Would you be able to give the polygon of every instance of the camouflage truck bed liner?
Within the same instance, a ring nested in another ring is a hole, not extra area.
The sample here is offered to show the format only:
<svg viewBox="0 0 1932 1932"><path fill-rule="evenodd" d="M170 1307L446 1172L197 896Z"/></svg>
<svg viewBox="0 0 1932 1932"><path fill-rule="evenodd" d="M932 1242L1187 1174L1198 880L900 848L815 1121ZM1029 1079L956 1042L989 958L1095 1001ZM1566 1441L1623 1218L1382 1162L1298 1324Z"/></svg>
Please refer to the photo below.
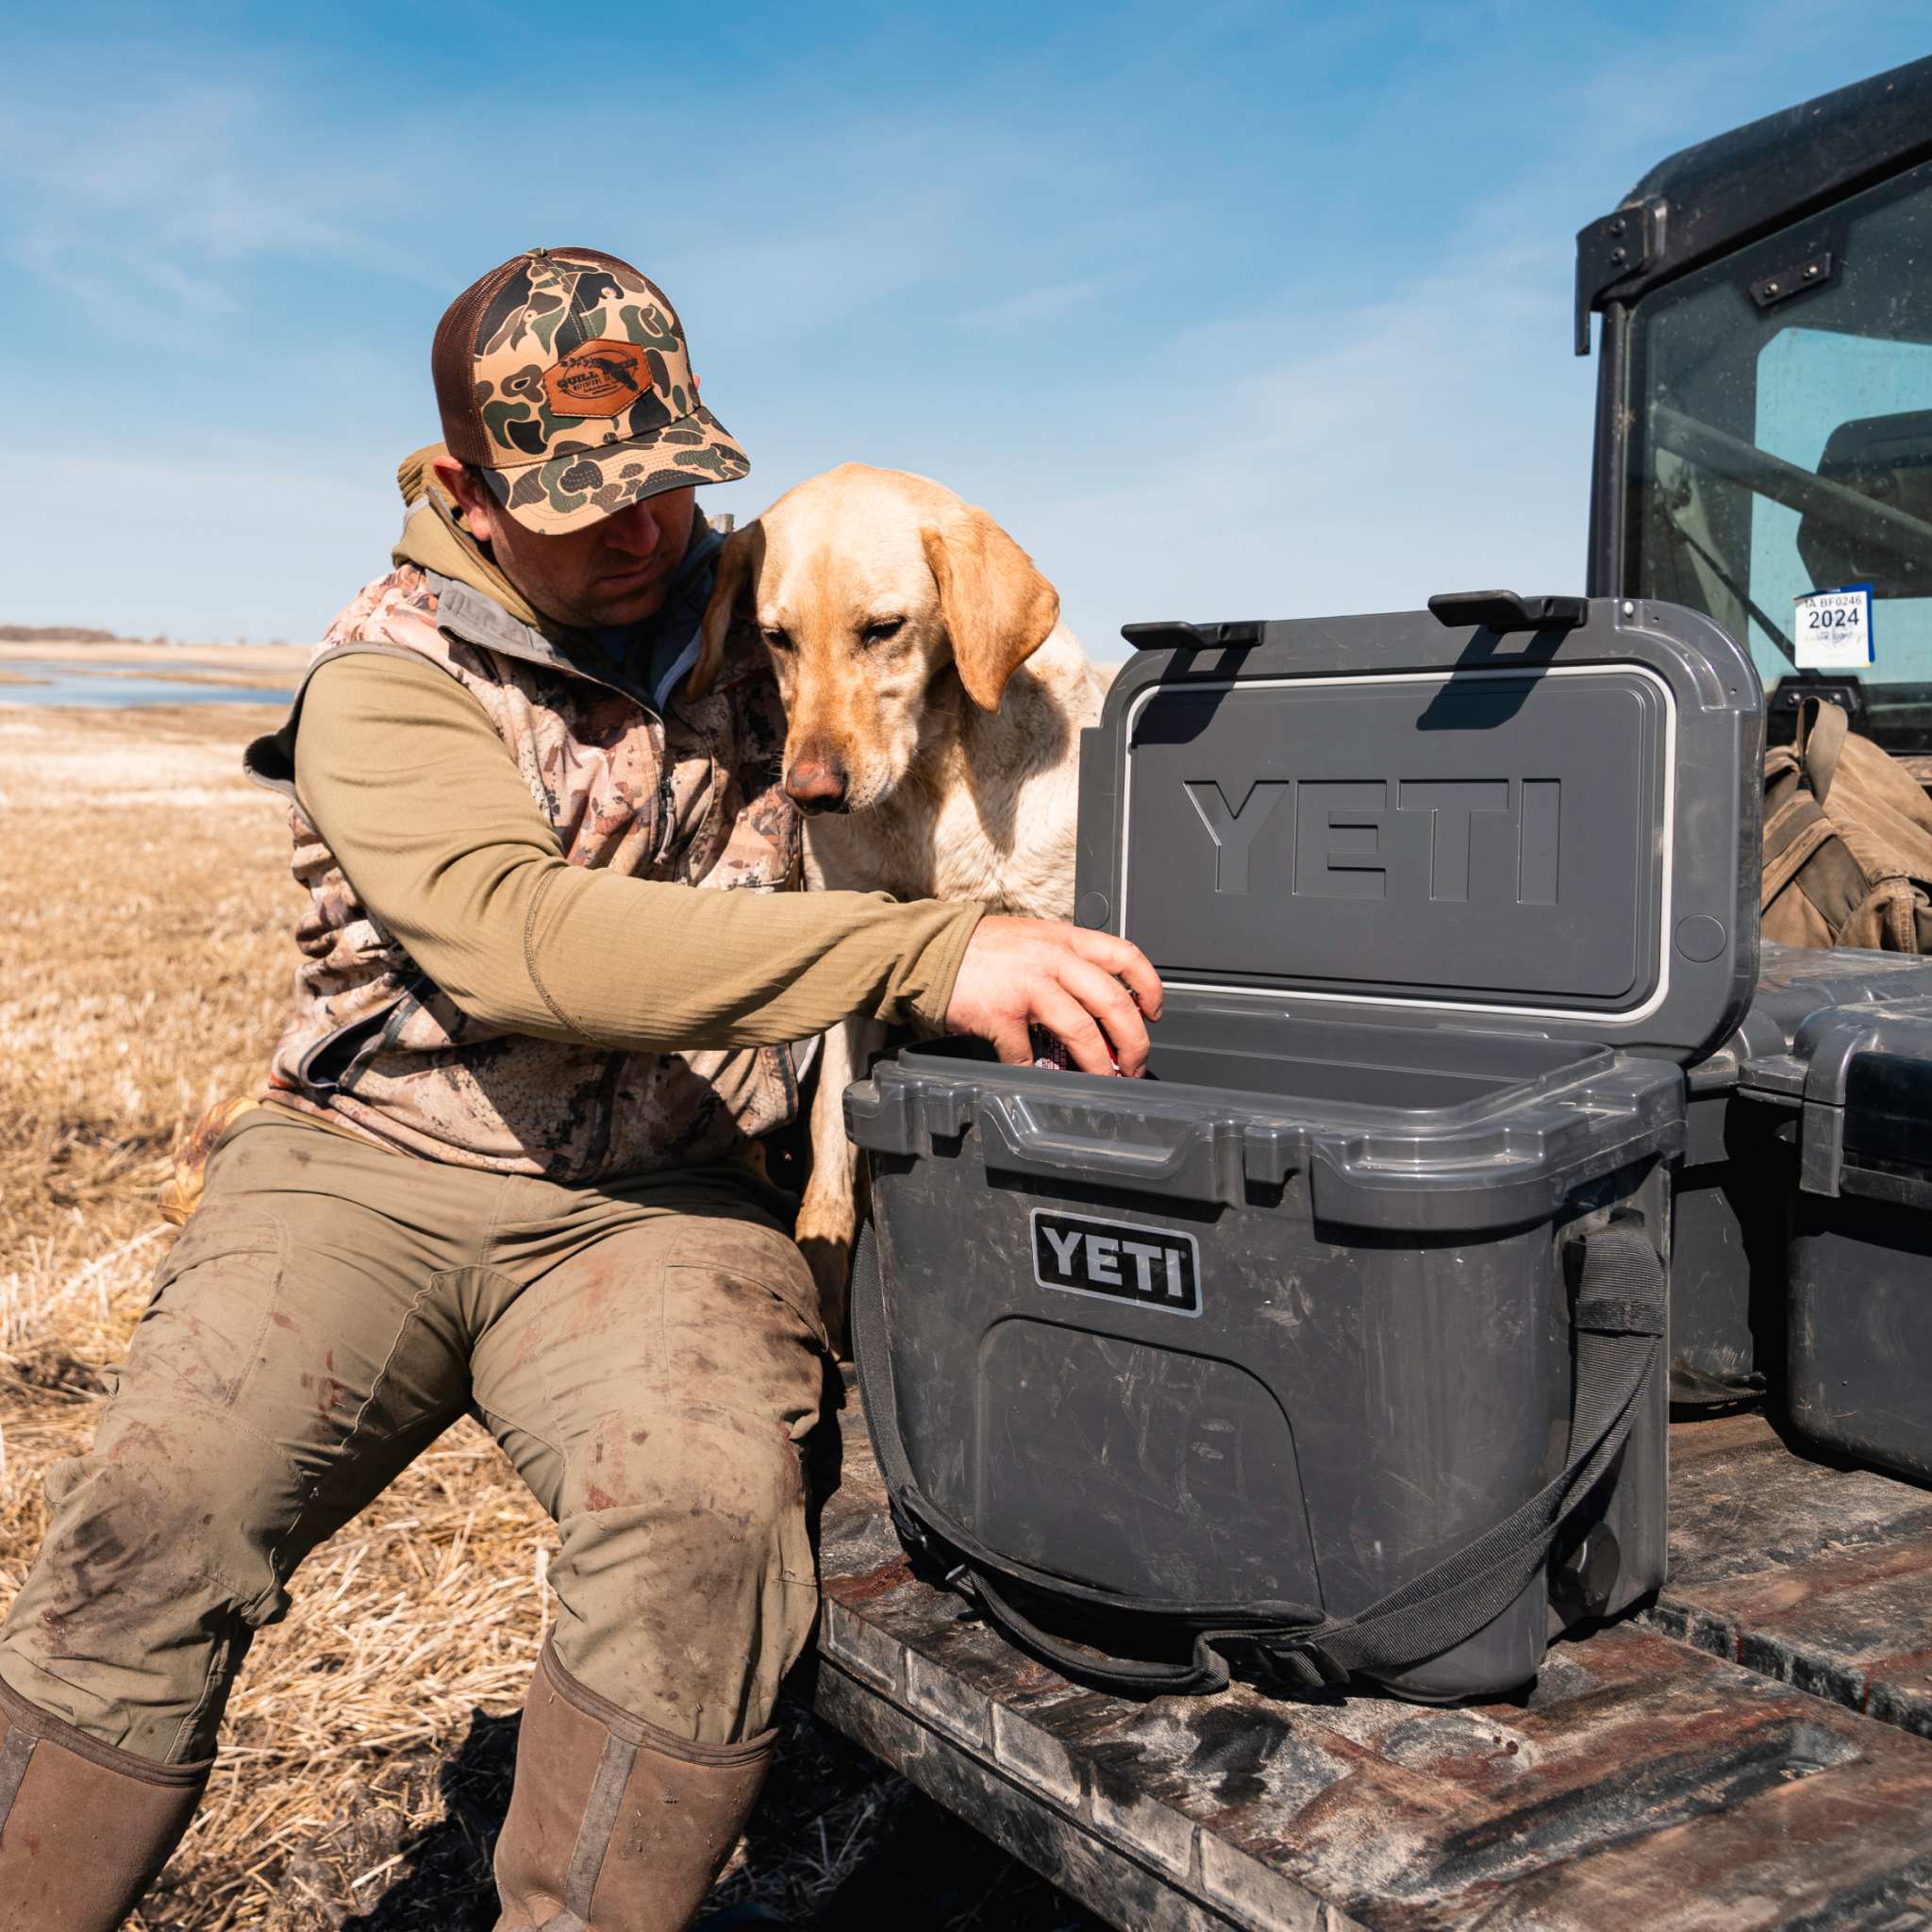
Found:
<svg viewBox="0 0 1932 1932"><path fill-rule="evenodd" d="M1794 1454L1761 1416L1742 1414L1679 1425L1672 1430L1670 1581L1648 1618L1657 1628L1783 1681L1932 1740L1932 1491L1875 1472L1821 1464L1816 1448Z"/></svg>
<svg viewBox="0 0 1932 1932"><path fill-rule="evenodd" d="M1217 1927L1404 1932L1769 1927L1901 1928L1932 1924L1932 1742L1924 1738L1928 1618L1923 1577L1932 1556L1932 1496L1909 1486L1797 1460L1756 1417L1674 1428L1674 1582L1645 1624L1626 1624L1556 1647L1527 1699L1435 1710L1368 1695L1286 1704L1238 1685L1217 1697L1131 1703L1085 1690L1018 1656L948 1596L913 1578L893 1538L854 1395L845 1414L843 1475L822 1525L825 1603L814 1694L821 1714L1112 1924L1142 1932Z"/></svg>

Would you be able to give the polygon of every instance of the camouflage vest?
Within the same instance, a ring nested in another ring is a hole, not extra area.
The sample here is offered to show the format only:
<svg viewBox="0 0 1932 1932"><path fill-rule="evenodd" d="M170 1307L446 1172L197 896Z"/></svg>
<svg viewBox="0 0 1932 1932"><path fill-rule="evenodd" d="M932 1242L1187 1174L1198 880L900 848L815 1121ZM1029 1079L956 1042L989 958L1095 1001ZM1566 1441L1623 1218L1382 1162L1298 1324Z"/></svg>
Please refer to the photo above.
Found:
<svg viewBox="0 0 1932 1932"><path fill-rule="evenodd" d="M506 1032L473 1020L433 984L358 898L332 853L297 804L291 811L294 875L310 898L294 934L302 953L294 1011L275 1050L268 1091L282 1104L327 1116L374 1141L443 1162L575 1183L729 1158L793 1115L797 1092L789 1048L623 1054ZM340 656L371 651L424 658L453 677L476 700L505 742L570 863L707 889L784 890L798 883L799 840L796 813L778 787L785 724L764 655L746 638L703 700L685 698L680 670L661 713L642 694L595 676L471 587L408 564L366 588L330 627L308 673ZM283 729L249 747L250 774L291 798L299 690ZM709 571L684 595L701 608Z"/></svg>

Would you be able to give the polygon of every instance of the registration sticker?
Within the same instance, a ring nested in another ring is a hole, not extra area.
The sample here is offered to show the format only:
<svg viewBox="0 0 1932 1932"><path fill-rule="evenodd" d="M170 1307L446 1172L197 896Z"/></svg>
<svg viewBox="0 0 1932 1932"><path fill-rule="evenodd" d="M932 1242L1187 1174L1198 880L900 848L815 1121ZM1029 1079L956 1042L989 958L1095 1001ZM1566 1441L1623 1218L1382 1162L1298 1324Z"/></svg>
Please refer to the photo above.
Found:
<svg viewBox="0 0 1932 1932"><path fill-rule="evenodd" d="M1874 662L1871 586L1860 584L1797 596L1794 604L1796 666L1802 670L1857 670Z"/></svg>

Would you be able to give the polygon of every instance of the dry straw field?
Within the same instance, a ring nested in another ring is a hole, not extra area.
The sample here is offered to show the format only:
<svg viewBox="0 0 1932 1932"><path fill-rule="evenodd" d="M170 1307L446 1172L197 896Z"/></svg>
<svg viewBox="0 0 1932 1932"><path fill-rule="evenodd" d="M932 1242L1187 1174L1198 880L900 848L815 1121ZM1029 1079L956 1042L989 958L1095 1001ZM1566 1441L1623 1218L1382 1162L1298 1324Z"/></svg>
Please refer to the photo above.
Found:
<svg viewBox="0 0 1932 1932"><path fill-rule="evenodd" d="M278 1018L293 958L286 928L294 905L279 808L239 776L240 744L276 718L267 707L216 705L92 711L0 708L0 1604L17 1589L43 1530L42 1474L85 1442L170 1233L152 1208L177 1131L214 1099L252 1089ZM453 1431L297 1576L292 1615L258 1640L231 1709L222 1759L198 1822L135 1924L147 1932L356 1927L456 1931L492 1924L486 1858L505 1801L522 1687L541 1638L550 1530L486 1435L467 1424ZM794 1710L765 1807L707 1911L709 1924L1002 1926L1002 1932L1050 1932L1094 1923Z"/></svg>

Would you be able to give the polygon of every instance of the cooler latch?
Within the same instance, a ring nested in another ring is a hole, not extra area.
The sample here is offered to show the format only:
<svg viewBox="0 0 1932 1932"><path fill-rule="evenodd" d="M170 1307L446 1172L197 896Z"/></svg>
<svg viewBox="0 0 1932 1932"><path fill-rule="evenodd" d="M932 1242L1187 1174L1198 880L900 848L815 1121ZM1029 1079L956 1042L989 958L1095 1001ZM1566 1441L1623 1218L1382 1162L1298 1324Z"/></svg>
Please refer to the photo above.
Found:
<svg viewBox="0 0 1932 1932"><path fill-rule="evenodd" d="M1135 649L1227 650L1253 646L1260 641L1262 626L1257 621L1243 621L1203 624L1172 620L1126 624L1122 628L1122 637Z"/></svg>
<svg viewBox="0 0 1932 1932"><path fill-rule="evenodd" d="M1428 599L1427 608L1441 623L1449 627L1480 626L1498 633L1574 628L1586 624L1590 610L1585 597L1553 595L1526 598L1506 589L1435 594Z"/></svg>

